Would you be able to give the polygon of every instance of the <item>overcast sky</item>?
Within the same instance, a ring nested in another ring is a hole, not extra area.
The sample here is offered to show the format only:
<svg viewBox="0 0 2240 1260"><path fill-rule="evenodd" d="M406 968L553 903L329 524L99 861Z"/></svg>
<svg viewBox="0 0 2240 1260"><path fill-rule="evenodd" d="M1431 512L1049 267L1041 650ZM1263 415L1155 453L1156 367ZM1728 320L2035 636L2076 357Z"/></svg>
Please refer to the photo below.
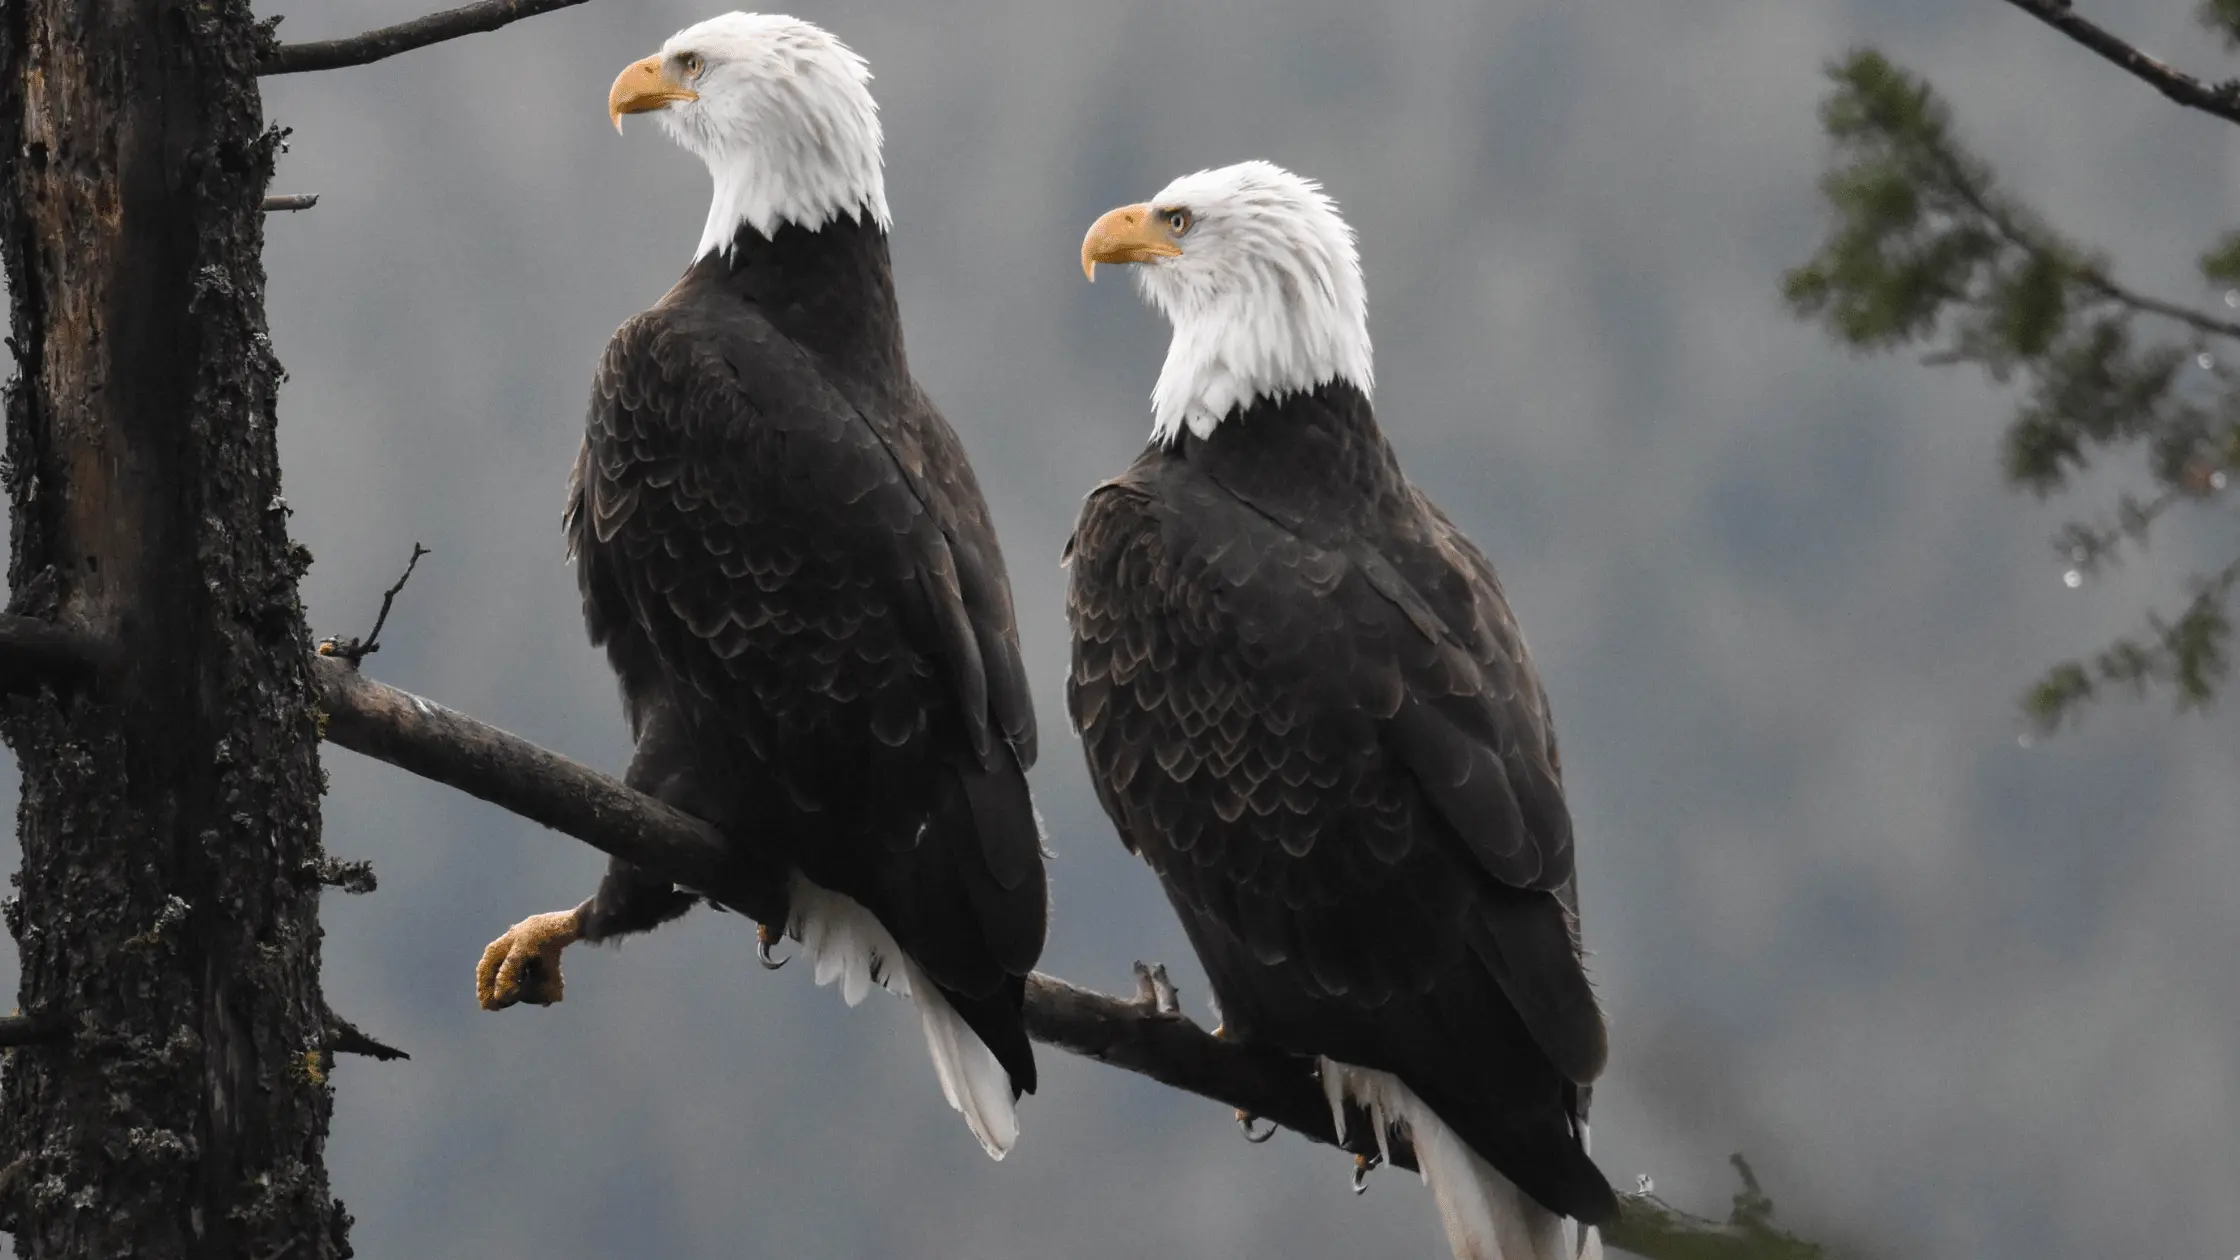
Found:
<svg viewBox="0 0 2240 1260"><path fill-rule="evenodd" d="M1777 277L1817 240L1821 63L1865 42L1932 76L2010 185L2146 289L2205 301L2190 259L2235 216L2240 132L2180 109L1997 0L1507 0L1377 4L832 0L799 8L870 58L888 129L894 252L913 365L979 465L1009 560L1045 738L1034 781L1056 848L1049 971L1116 990L1136 957L1168 961L1199 1013L1206 990L1151 876L1121 849L1093 800L1063 710L1062 545L1081 494L1140 448L1166 330L1125 284L1082 284L1077 243L1092 217L1200 166L1266 157L1323 180L1362 235L1383 422L1408 466L1499 566L1553 695L1577 822L1588 941L1613 1025L1613 1067L1597 1097L1595 1155L1621 1189L1643 1173L1683 1206L1722 1213L1742 1149L1794 1227L1887 1256L2224 1257L2240 1250L2239 704L2202 718L2119 702L2055 741L2021 745L2015 698L2042 666L2119 633L2234 534L2194 530L2106 584L2069 591L2046 541L2064 511L2002 490L1996 450L2009 399L1968 374L1846 354L1783 313ZM376 866L378 894L327 900L326 989L337 1010L414 1058L342 1064L330 1162L364 1257L1290 1257L1442 1254L1430 1197L1403 1174L1348 1195L1349 1160L1292 1136L1249 1147L1222 1108L1050 1050L1014 1156L991 1165L941 1098L905 1007L876 997L852 1013L799 969L762 972L743 921L704 913L619 949L571 952L564 1005L485 1015L470 983L480 947L514 920L585 896L604 860L586 846L339 749L328 752L327 847ZM292 525L319 558L304 587L316 632L361 634L414 541L431 546L368 671L615 772L628 750L612 680L583 637L558 519L592 367L605 338L682 270L706 210L705 172L648 125L617 138L601 108L613 74L710 10L669 0L593 4L366 68L266 81L269 117L295 131L274 189L322 194L316 211L273 219L267 256ZM2183 0L2095 0L2095 15L2212 80L2235 73ZM303 0L271 6L289 39L333 36L415 15L432 0Z"/></svg>

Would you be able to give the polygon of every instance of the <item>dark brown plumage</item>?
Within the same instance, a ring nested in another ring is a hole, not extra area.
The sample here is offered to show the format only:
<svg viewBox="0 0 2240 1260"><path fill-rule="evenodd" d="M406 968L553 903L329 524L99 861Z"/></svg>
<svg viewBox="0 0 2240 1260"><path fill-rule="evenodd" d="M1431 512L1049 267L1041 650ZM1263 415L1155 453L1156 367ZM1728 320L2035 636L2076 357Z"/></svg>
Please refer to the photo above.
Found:
<svg viewBox="0 0 2240 1260"><path fill-rule="evenodd" d="M1615 1195L1582 1149L1586 1089L1606 1059L1605 1029L1578 953L1571 828L1547 702L1491 565L1439 510L1406 480L1359 389L1342 380L1233 411L1206 434L1150 446L1126 472L1090 493L1068 549L1074 652L1067 697L1102 802L1129 846L1156 871L1208 973L1230 1036L1395 1074L1485 1159L1548 1210L1592 1223L1615 1215Z"/></svg>
<svg viewBox="0 0 2240 1260"><path fill-rule="evenodd" d="M737 835L741 868L758 895L740 908L768 925L789 923L788 868L867 907L995 1054L1018 1092L1035 1088L1035 1065L1021 1022L1024 979L1044 943L1046 899L1039 833L1023 772L1035 758L1035 730L1002 559L979 488L956 435L909 376L882 229L847 216L812 231L787 223L770 238L742 225L729 252L704 255L657 305L622 326L598 369L565 519L590 632L617 671L639 747L630 780ZM649 927L685 909L691 899L617 864L592 904L584 935L595 940Z"/></svg>

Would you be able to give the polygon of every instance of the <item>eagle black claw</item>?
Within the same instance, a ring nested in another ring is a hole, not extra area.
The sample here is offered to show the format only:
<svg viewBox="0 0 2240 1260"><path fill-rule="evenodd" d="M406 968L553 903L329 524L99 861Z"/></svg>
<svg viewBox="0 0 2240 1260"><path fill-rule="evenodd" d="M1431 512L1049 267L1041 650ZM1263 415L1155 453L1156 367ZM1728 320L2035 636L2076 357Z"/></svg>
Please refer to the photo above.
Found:
<svg viewBox="0 0 2240 1260"><path fill-rule="evenodd" d="M1237 1109L1235 1113L1236 1120L1247 1141L1253 1144L1264 1144L1273 1137L1279 1126L1274 1121L1269 1121L1265 1130L1256 1130L1254 1125L1262 1119L1243 1109Z"/></svg>
<svg viewBox="0 0 2240 1260"><path fill-rule="evenodd" d="M1365 1194L1368 1188L1368 1177L1371 1172L1383 1163L1382 1154L1372 1153L1356 1156L1352 1178L1352 1189L1355 1196Z"/></svg>
<svg viewBox="0 0 2240 1260"><path fill-rule="evenodd" d="M792 957L776 958L772 952L773 947L780 939L780 934L764 923L757 927L757 956L761 966L767 970L774 971L783 967Z"/></svg>

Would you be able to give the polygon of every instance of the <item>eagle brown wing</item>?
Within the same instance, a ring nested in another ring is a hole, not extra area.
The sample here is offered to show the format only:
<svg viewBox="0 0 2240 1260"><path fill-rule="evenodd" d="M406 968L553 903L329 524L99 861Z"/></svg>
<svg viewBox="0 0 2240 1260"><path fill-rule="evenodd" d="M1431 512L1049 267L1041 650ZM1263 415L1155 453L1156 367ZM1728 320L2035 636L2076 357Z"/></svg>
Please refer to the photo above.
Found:
<svg viewBox="0 0 2240 1260"><path fill-rule="evenodd" d="M1594 1078L1607 1055L1605 1028L1584 974L1566 901L1573 878L1571 835L1543 695L1490 566L1426 503L1374 537L1336 532L1311 540L1274 513L1155 452L1089 497L1069 548L1074 655L1067 698L1103 802L1129 844L1156 869L1221 990L1224 1019L1278 1041L1378 1067L1409 1055L1416 1078L1441 1077L1458 1093L1472 1080L1537 1078L1503 1065L1538 1057L1575 1086ZM1397 1048L1405 1035L1450 1047L1430 1057Z"/></svg>
<svg viewBox="0 0 2240 1260"><path fill-rule="evenodd" d="M647 705L675 704L689 728L736 749L741 808L791 837L791 857L812 880L862 901L939 984L969 998L1016 988L1044 940L1046 903L1039 834L1022 772L1034 755L1034 727L1000 553L965 456L951 429L913 387L900 396L857 396L750 307L663 304L622 326L599 366L566 519L589 627L621 676L636 722ZM1018 1080L1033 1081L1022 1034L1015 1049L990 1040Z"/></svg>

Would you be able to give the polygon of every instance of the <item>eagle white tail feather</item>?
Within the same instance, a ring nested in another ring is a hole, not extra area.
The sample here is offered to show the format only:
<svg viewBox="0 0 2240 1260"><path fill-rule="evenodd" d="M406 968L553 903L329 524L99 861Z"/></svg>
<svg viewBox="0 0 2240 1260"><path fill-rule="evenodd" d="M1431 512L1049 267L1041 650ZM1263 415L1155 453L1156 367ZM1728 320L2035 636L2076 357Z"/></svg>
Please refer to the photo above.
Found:
<svg viewBox="0 0 2240 1260"><path fill-rule="evenodd" d="M1389 1132L1395 1125L1406 1127L1423 1178L1434 1195L1453 1255L1458 1260L1602 1260L1598 1230L1588 1229L1584 1247L1576 1245L1578 1225L1541 1207L1466 1145L1417 1095L1391 1074L1321 1058L1319 1069L1339 1137L1345 1138L1347 1100L1361 1106L1372 1118L1380 1151L1389 1156Z"/></svg>
<svg viewBox="0 0 2240 1260"><path fill-rule="evenodd" d="M947 1103L962 1114L988 1156L1001 1161L1018 1139L1018 1123L1008 1071L870 911L851 898L818 885L796 872L791 882L791 915L787 930L810 960L817 985L840 981L843 999L853 1008L875 986L916 1002L928 1048Z"/></svg>

